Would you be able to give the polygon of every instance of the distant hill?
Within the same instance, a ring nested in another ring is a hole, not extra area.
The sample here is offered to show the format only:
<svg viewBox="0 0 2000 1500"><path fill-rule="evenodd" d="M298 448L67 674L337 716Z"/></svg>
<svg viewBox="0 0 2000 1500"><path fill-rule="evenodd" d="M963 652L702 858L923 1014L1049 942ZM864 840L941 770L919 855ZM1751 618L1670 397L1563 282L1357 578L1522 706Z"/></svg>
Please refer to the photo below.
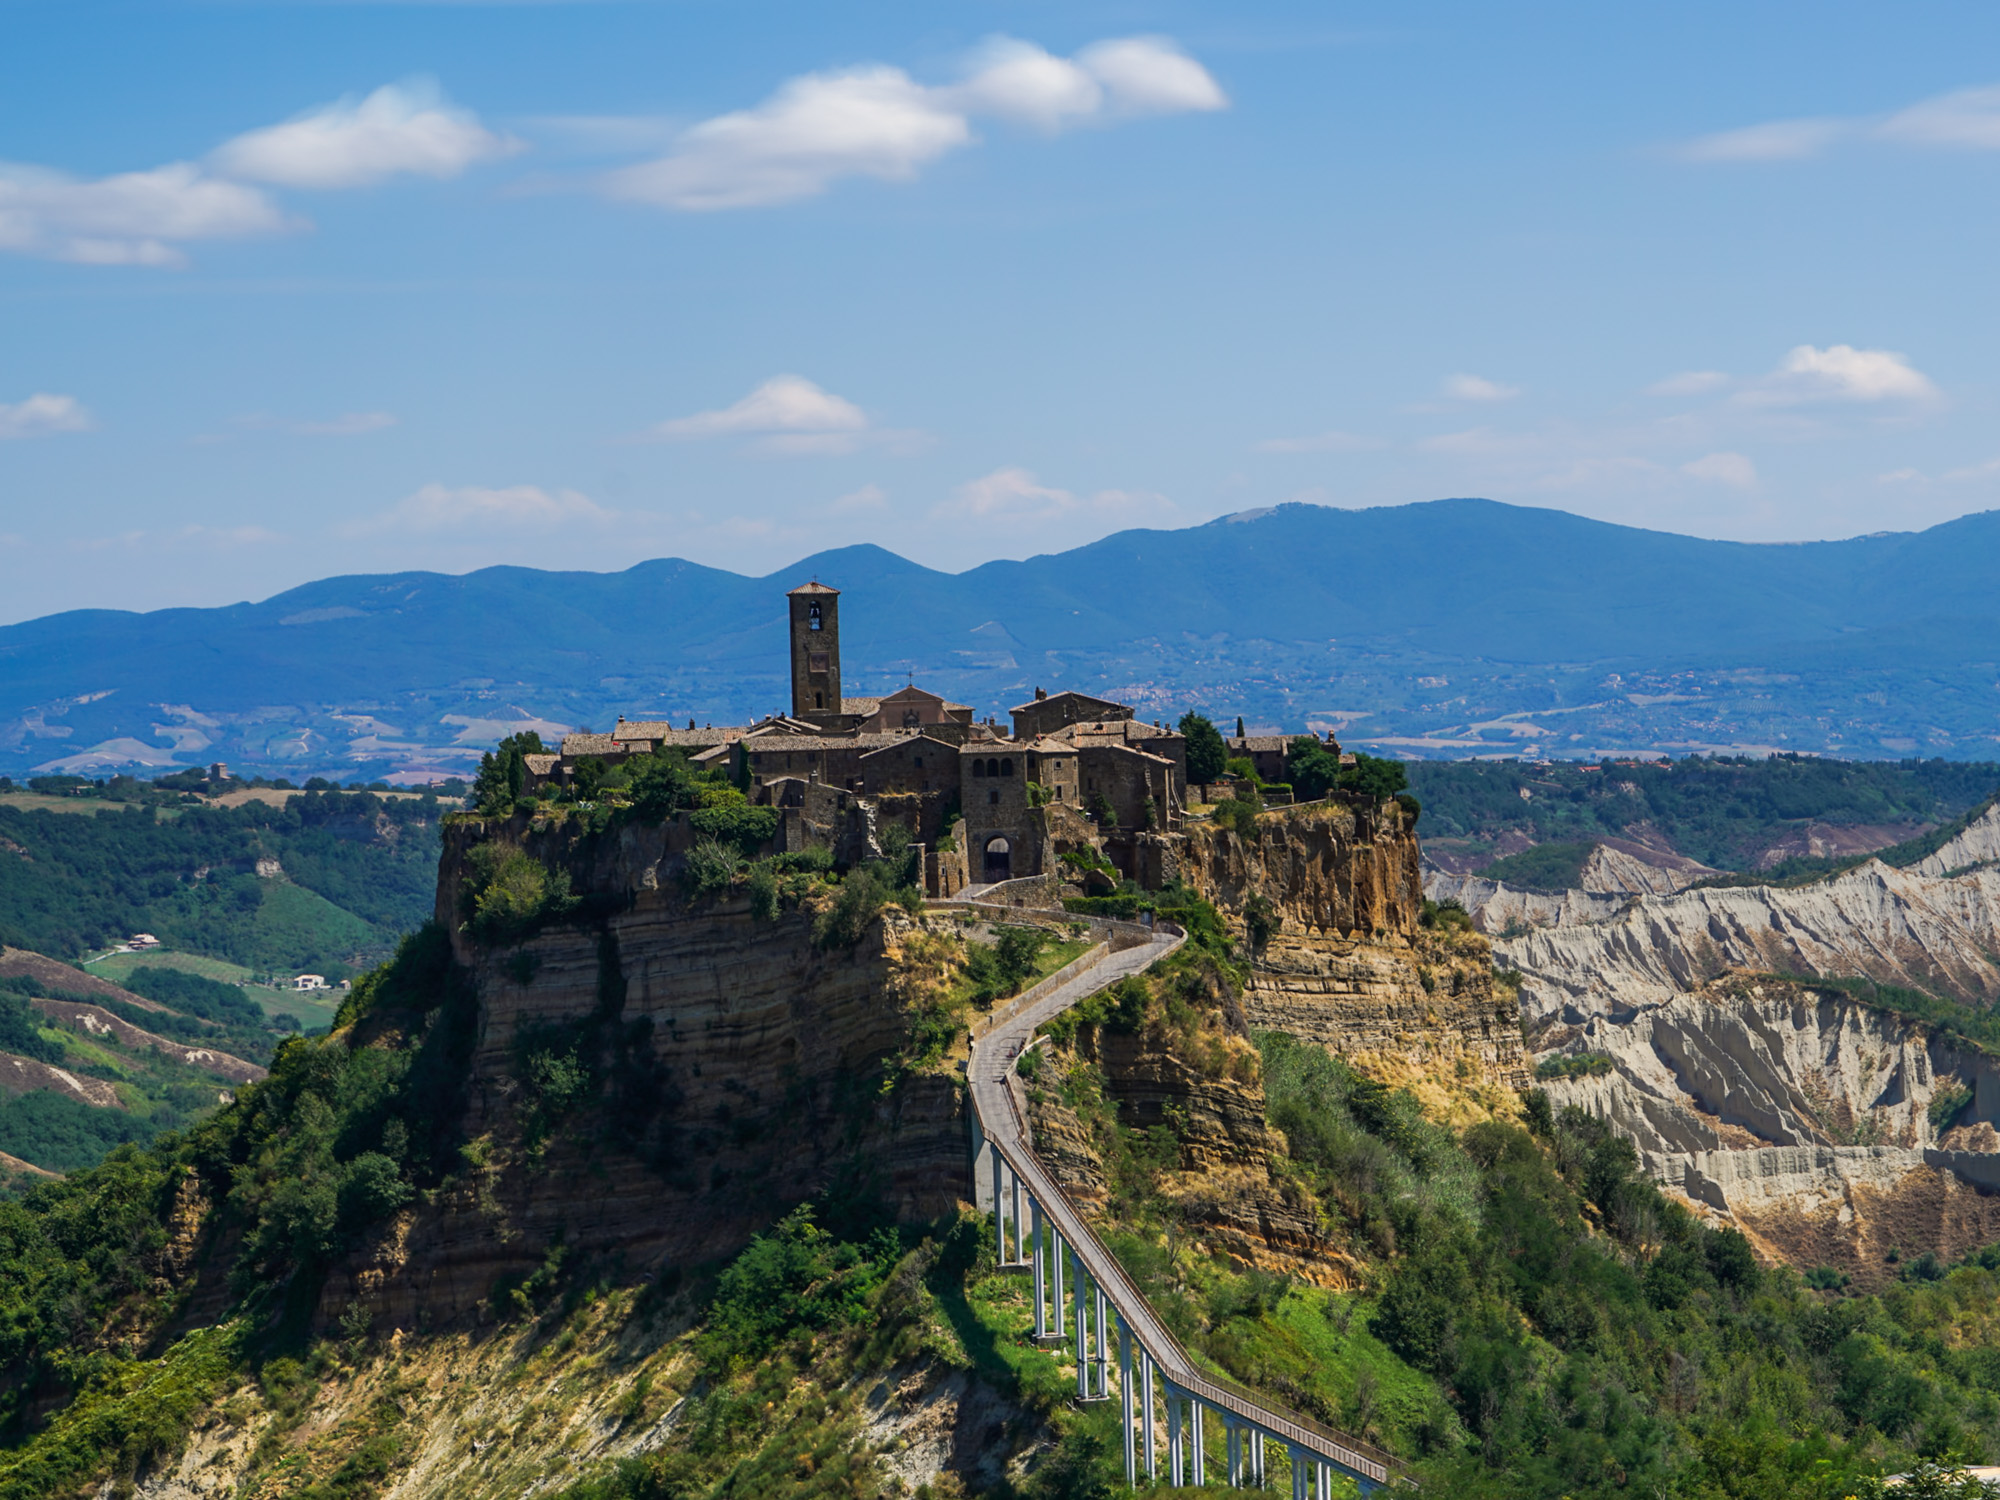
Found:
<svg viewBox="0 0 2000 1500"><path fill-rule="evenodd" d="M726 722L784 707L783 591L813 576L842 588L848 690L890 689L910 676L984 711L1002 712L1041 685L1115 693L1160 716L1195 707L1265 725L1341 727L1344 740L1412 756L1792 749L1864 757L1991 757L2000 740L2000 511L1970 516L1928 530L1791 546L1713 542L1471 498L1355 511L1292 504L1176 531L1129 531L1074 550L945 575L868 545L823 553L759 579L669 559L606 575L498 567L459 577L420 573L326 579L257 603L202 610L71 612L0 629L0 771L186 765L213 759L273 774L417 778L464 769L509 727L605 726L619 713Z"/></svg>

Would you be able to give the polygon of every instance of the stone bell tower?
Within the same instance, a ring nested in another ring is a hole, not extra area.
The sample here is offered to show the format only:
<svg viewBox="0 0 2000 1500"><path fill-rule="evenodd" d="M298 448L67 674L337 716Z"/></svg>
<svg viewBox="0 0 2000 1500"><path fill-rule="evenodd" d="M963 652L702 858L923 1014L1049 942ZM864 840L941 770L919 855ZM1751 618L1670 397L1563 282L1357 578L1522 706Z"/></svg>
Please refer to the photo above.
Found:
<svg viewBox="0 0 2000 1500"><path fill-rule="evenodd" d="M789 612L793 717L813 722L840 716L843 710L838 619L838 590L813 582L788 592Z"/></svg>

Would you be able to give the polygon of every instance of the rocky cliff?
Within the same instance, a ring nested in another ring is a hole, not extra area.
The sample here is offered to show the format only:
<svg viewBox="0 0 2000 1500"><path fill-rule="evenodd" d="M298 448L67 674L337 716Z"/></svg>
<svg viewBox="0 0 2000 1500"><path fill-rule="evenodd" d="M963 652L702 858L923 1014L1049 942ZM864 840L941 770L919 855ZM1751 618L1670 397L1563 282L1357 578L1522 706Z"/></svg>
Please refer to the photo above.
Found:
<svg viewBox="0 0 2000 1500"><path fill-rule="evenodd" d="M1694 1205L1745 1230L1770 1258L1844 1268L1865 1284L1892 1275L1896 1257L1930 1250L1948 1258L2000 1238L2000 1200L1950 1171L1941 1149L1976 1155L2000 1149L1993 1125L2000 1102L2000 1059L1810 983L1738 976L1619 1019L1603 1015L1543 1037L1565 1050L1609 1058L1613 1072L1546 1083L1553 1105L1576 1105L1607 1118L1636 1144L1647 1171Z"/></svg>
<svg viewBox="0 0 2000 1500"><path fill-rule="evenodd" d="M689 899L681 890L670 830L634 826L597 836L519 819L448 826L438 904L478 998L464 1129L476 1168L433 1202L407 1210L329 1281L321 1305L330 1313L354 1300L396 1326L444 1322L477 1308L504 1277L531 1274L553 1250L638 1273L706 1264L739 1248L780 1209L836 1188L881 1199L912 1220L952 1213L964 1188L967 1125L955 1080L933 1073L884 1089L883 1061L905 1040L910 1016L895 992L901 941L911 924L893 907L850 949L816 948L810 908L759 921L742 895ZM488 946L473 939L458 919L470 848L482 842L525 851L544 869L566 874L583 913L515 942Z"/></svg>
<svg viewBox="0 0 2000 1500"><path fill-rule="evenodd" d="M1808 886L1711 888L1635 898L1600 916L1585 893L1569 893L1548 924L1496 942L1496 961L1520 972L1523 1021L1538 1056L1593 1055L1603 1072L1547 1082L1553 1103L1578 1105L1610 1119L1635 1142L1650 1172L1704 1211L1734 1220L1774 1258L1844 1267L1863 1283L1892 1273L1896 1254L1953 1254L2000 1237L2000 1138L1991 1131L2000 1103L1993 1058L1838 990L1811 985L1810 976L1869 979L1984 1007L2000 999L2000 867L2000 816L1989 812L1923 862L1901 870L1876 861ZM1503 905L1487 904L1488 925Z"/></svg>
<svg viewBox="0 0 2000 1500"><path fill-rule="evenodd" d="M1576 1023L1594 1014L1623 1014L1666 1001L1734 968L1798 974L1865 975L1882 983L1929 990L1981 1005L2000 999L2000 966L1991 955L2000 945L2000 869L1940 880L1872 861L1835 879L1798 888L1742 887L1690 890L1671 897L1642 899L1611 920L1533 931L1498 944L1501 958L1528 976L1522 999L1530 1027L1559 1016Z"/></svg>
<svg viewBox="0 0 2000 1500"><path fill-rule="evenodd" d="M1225 914L1251 956L1241 1007L1251 1030L1277 1030L1327 1047L1388 1082L1413 1085L1432 1106L1485 1093L1489 1106L1511 1110L1511 1090L1528 1078L1514 1000L1496 996L1487 942L1475 934L1454 935L1424 927L1418 843L1407 815L1394 802L1373 806L1326 805L1266 814L1256 821L1254 838L1211 827L1190 834L1185 862L1188 876Z"/></svg>

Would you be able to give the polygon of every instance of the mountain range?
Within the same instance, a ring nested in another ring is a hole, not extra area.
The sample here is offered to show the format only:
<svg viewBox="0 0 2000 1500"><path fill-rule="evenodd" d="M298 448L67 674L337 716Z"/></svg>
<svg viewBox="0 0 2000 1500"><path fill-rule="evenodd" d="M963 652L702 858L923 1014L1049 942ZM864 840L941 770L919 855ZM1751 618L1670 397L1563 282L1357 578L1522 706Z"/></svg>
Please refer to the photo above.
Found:
<svg viewBox="0 0 2000 1500"><path fill-rule="evenodd" d="M77 610L0 628L0 771L104 771L228 761L237 770L417 781L463 770L512 727L606 726L617 715L737 721L786 707L783 592L812 577L841 588L847 691L885 691L911 679L996 715L1042 686L1115 695L1163 718L1191 707L1277 729L1336 728L1345 742L1412 757L1794 751L1862 757L1993 757L2000 735L2000 511L1917 531L1793 545L1702 540L1471 498L1360 510L1291 504L1173 531L1131 530L1067 551L944 574L870 545L827 551L756 579L671 558L607 574L498 567L458 576L419 572L328 578L255 603L149 612Z"/></svg>

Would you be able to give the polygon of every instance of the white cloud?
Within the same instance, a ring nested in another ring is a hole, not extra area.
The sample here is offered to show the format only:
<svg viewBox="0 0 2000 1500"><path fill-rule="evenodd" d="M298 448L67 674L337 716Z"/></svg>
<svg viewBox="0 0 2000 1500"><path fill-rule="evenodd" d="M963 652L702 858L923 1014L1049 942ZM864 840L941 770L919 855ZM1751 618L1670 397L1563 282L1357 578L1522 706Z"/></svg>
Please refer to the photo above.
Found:
<svg viewBox="0 0 2000 1500"><path fill-rule="evenodd" d="M247 428L307 436L356 436L382 430L397 425L399 419L391 413L375 411L347 413L333 419L321 421L292 421L257 414L237 419L237 425Z"/></svg>
<svg viewBox="0 0 2000 1500"><path fill-rule="evenodd" d="M1736 399L1752 405L1792 405L1819 402L1852 402L1865 403L1924 401L1938 397L1937 388L1900 353L1884 350L1864 350L1840 343L1823 349L1802 344L1789 352L1777 370L1750 389L1740 393Z"/></svg>
<svg viewBox="0 0 2000 1500"><path fill-rule="evenodd" d="M0 440L5 440L88 430L93 424L90 414L73 396L36 393L21 402L12 404L0 403Z"/></svg>
<svg viewBox="0 0 2000 1500"><path fill-rule="evenodd" d="M961 85L933 92L935 97L969 114L987 114L1016 120L1050 131L1097 113L1105 103L1105 89L1089 70L1068 59L1060 58L1033 44L1003 37L990 40L979 55L979 64Z"/></svg>
<svg viewBox="0 0 2000 1500"><path fill-rule="evenodd" d="M1701 137L1680 147L1677 154L1688 160L1708 162L1738 162L1796 160L1814 156L1833 142L1853 132L1851 123L1836 119L1817 118L1771 122Z"/></svg>
<svg viewBox="0 0 2000 1500"><path fill-rule="evenodd" d="M1255 444L1255 451L1267 453L1347 452L1368 450L1382 446L1380 440L1335 430L1305 437L1268 439Z"/></svg>
<svg viewBox="0 0 2000 1500"><path fill-rule="evenodd" d="M763 106L706 120L685 133L670 156L612 173L605 181L612 196L688 211L707 211L775 204L817 195L841 177L863 176L906 181L923 165L972 139L970 123L897 68L878 66L831 74L812 74L788 82Z"/></svg>
<svg viewBox="0 0 2000 1500"><path fill-rule="evenodd" d="M385 86L360 99L348 97L285 122L236 136L215 151L210 160L224 176L301 188L326 189L360 187L405 173L441 179L457 176L474 164L522 150L522 144L487 130L473 113L446 103L434 82L419 80Z"/></svg>
<svg viewBox="0 0 2000 1500"><path fill-rule="evenodd" d="M1174 510L1173 502L1155 492L1106 489L1085 497L1066 490L1041 484L1035 474L1021 467L1005 467L959 486L950 500L934 508L934 515L954 514L1013 523L1044 523L1067 517L1091 515L1100 519Z"/></svg>
<svg viewBox="0 0 2000 1500"><path fill-rule="evenodd" d="M1668 377L1646 388L1646 394L1664 397L1677 397L1704 394L1729 384L1731 377L1719 371L1687 371Z"/></svg>
<svg viewBox="0 0 2000 1500"><path fill-rule="evenodd" d="M185 161L153 169L86 180L31 166L0 164L0 249L94 265L180 266L186 263L179 242L242 237L279 232L299 226L259 189L209 176Z"/></svg>
<svg viewBox="0 0 2000 1500"><path fill-rule="evenodd" d="M1888 115L1806 118L1768 122L1702 137L1677 147L1674 153L1688 160L1710 162L1788 161L1815 157L1837 143L1873 141L1918 148L2000 150L2000 87L1988 86L1956 91L1925 100Z"/></svg>
<svg viewBox="0 0 2000 1500"><path fill-rule="evenodd" d="M1449 376L1443 383L1443 393L1453 399L1475 402L1495 402L1509 400L1522 394L1519 388L1502 385L1471 374L1460 373Z"/></svg>
<svg viewBox="0 0 2000 1500"><path fill-rule="evenodd" d="M974 141L973 116L994 116L1054 132L1082 120L1226 108L1227 99L1201 65L1160 38L1132 38L1098 43L1067 61L1027 42L997 37L984 45L961 82L939 86L922 85L899 68L880 64L793 78L757 107L704 120L681 134L669 155L607 174L602 185L611 196L686 211L710 211L777 204L817 196L845 177L906 181L931 162Z"/></svg>
<svg viewBox="0 0 2000 1500"><path fill-rule="evenodd" d="M2000 476L2000 457L1979 464L1960 467L1949 470L1942 477L1946 482L1961 482L1989 480Z"/></svg>
<svg viewBox="0 0 2000 1500"><path fill-rule="evenodd" d="M1754 489L1758 482L1757 470L1751 459L1741 453L1731 452L1715 452L1681 466L1682 472L1698 479L1742 489Z"/></svg>
<svg viewBox="0 0 2000 1500"><path fill-rule="evenodd" d="M536 486L516 486L503 488L453 487L431 482L383 514L348 528L357 533L391 529L430 532L476 527L503 527L525 529L550 529L566 523L599 523L614 519L614 515L573 489L549 491Z"/></svg>
<svg viewBox="0 0 2000 1500"><path fill-rule="evenodd" d="M864 410L799 375L783 374L770 378L732 406L666 421L652 429L653 436L678 441L737 435L774 435L789 439L836 440L852 443L855 435L867 431L870 422Z"/></svg>
<svg viewBox="0 0 2000 1500"><path fill-rule="evenodd" d="M829 506L831 512L845 514L880 511L887 508L888 494L878 485L870 483L836 498Z"/></svg>
<svg viewBox="0 0 2000 1500"><path fill-rule="evenodd" d="M2000 151L2000 86L1961 90L1922 102L1887 118L1874 132L1879 138L1909 145Z"/></svg>
<svg viewBox="0 0 2000 1500"><path fill-rule="evenodd" d="M1105 86L1117 108L1132 114L1156 114L1218 111L1228 107L1227 97L1203 66L1180 50L1170 39L1159 37L1138 37L1105 41L1083 48L1077 59Z"/></svg>

